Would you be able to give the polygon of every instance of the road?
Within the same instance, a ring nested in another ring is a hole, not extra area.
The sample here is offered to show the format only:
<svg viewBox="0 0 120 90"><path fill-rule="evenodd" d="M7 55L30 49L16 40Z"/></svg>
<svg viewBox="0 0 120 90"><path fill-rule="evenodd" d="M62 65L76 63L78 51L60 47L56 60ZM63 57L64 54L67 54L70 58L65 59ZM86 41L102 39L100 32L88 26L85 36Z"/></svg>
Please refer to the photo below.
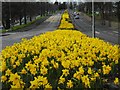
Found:
<svg viewBox="0 0 120 90"><path fill-rule="evenodd" d="M26 38L29 39L33 37L34 36L41 35L39 34L43 33L47 31L51 31L57 29L58 26L60 22L61 16L61 14L59 13L57 14L56 14L52 16L51 16L46 20L42 23L33 29L27 31L21 32L15 32L5 33L5 35L1 37L0 38L2 38L2 49L3 49L7 46L14 45L12 44L16 43L20 42L22 38Z"/></svg>
<svg viewBox="0 0 120 90"><path fill-rule="evenodd" d="M118 44L118 34L120 36L118 31L118 27L117 29L114 29L109 27L103 26L97 23L95 23L95 37L99 38L107 42L110 42L112 44ZM92 37L92 24L91 20L87 19L81 12L79 16L81 18L77 19L74 19L73 14L72 16L73 12L71 11L70 10L70 14L72 21L76 28L77 29L84 33L85 34L86 34L91 37Z"/></svg>

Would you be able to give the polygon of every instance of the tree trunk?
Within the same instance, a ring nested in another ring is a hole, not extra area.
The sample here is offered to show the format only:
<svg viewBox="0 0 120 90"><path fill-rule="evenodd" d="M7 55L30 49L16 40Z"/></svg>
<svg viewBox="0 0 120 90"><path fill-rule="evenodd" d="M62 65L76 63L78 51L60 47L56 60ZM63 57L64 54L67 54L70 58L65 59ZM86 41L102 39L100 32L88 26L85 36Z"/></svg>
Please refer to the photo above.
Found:
<svg viewBox="0 0 120 90"><path fill-rule="evenodd" d="M24 2L24 24L27 24L26 13L26 2Z"/></svg>
<svg viewBox="0 0 120 90"><path fill-rule="evenodd" d="M22 19L21 15L19 15L20 26L21 24L22 26L22 22L21 19Z"/></svg>
<svg viewBox="0 0 120 90"><path fill-rule="evenodd" d="M45 17L45 11L46 9L45 2L43 2L43 14Z"/></svg>
<svg viewBox="0 0 120 90"><path fill-rule="evenodd" d="M111 20L112 8L112 2L109 2L109 27L111 27Z"/></svg>
<svg viewBox="0 0 120 90"><path fill-rule="evenodd" d="M32 21L32 16L30 14L30 21Z"/></svg>
<svg viewBox="0 0 120 90"><path fill-rule="evenodd" d="M9 10L6 14L5 22L6 26L5 24L5 29L10 29L10 12Z"/></svg>
<svg viewBox="0 0 120 90"><path fill-rule="evenodd" d="M6 20L6 25L5 29L10 29L10 21L8 17Z"/></svg>
<svg viewBox="0 0 120 90"><path fill-rule="evenodd" d="M40 6L41 10L40 11L42 17L43 15L43 10L42 5L43 7L43 3L42 1L40 5L42 6Z"/></svg>
<svg viewBox="0 0 120 90"><path fill-rule="evenodd" d="M105 9L104 11L105 7L104 3L102 3L101 7L102 5L101 10L101 15L102 25L105 25Z"/></svg>
<svg viewBox="0 0 120 90"><path fill-rule="evenodd" d="M48 16L48 7L49 9L48 5L48 1L46 4L46 10Z"/></svg>
<svg viewBox="0 0 120 90"><path fill-rule="evenodd" d="M5 4L6 8L5 6L6 10L4 15L2 15L2 17L3 19L3 16L5 16L4 19L4 24L5 28L4 26L5 29L10 29L10 11L11 5L10 4L11 2ZM3 10L2 11L3 13Z"/></svg>
<svg viewBox="0 0 120 90"><path fill-rule="evenodd" d="M5 29L6 26L3 19L2 20L2 24Z"/></svg>
<svg viewBox="0 0 120 90"><path fill-rule="evenodd" d="M120 2L119 0L117 7L117 9L118 21L120 24Z"/></svg>

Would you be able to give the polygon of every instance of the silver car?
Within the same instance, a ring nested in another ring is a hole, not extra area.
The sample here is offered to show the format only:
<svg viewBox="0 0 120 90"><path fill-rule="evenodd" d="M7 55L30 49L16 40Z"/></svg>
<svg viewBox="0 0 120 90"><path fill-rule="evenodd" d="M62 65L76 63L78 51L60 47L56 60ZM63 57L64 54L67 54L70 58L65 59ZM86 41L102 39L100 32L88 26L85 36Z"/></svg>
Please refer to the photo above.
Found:
<svg viewBox="0 0 120 90"><path fill-rule="evenodd" d="M73 18L78 19L79 19L79 15L77 15Z"/></svg>

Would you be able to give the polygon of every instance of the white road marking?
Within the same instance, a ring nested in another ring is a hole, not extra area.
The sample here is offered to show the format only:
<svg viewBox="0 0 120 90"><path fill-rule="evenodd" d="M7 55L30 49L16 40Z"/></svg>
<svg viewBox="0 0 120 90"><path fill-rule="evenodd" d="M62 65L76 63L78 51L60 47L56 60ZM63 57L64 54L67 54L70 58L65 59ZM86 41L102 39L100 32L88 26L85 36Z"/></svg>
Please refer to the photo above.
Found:
<svg viewBox="0 0 120 90"><path fill-rule="evenodd" d="M95 32L96 34L100 34L100 32L96 31Z"/></svg>
<svg viewBox="0 0 120 90"><path fill-rule="evenodd" d="M4 33L7 34L17 34L15 33Z"/></svg>
<svg viewBox="0 0 120 90"><path fill-rule="evenodd" d="M30 34L26 34L25 36L30 36Z"/></svg>
<svg viewBox="0 0 120 90"><path fill-rule="evenodd" d="M113 32L118 34L120 32L116 31L113 31Z"/></svg>

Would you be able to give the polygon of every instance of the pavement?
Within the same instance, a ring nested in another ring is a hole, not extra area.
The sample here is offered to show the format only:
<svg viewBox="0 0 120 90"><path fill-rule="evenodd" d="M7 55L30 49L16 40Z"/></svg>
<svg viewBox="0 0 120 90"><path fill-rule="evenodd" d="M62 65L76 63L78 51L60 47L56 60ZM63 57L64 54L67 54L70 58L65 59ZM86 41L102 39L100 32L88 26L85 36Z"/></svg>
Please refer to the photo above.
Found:
<svg viewBox="0 0 120 90"><path fill-rule="evenodd" d="M0 37L0 40L3 40L1 41L3 42L0 41L0 44L1 42L2 44L2 49L3 49L7 46L14 45L12 44L20 42L22 38L26 38L29 39L33 37L34 36L41 35L39 34L44 33L48 31L52 31L56 29L57 29L57 28L59 25L61 19L61 15L62 14L58 13L56 14L52 16L51 16L42 23L34 28L30 30L22 32L10 32L6 33Z"/></svg>
<svg viewBox="0 0 120 90"><path fill-rule="evenodd" d="M109 27L101 25L100 23L96 22L95 25L95 37L99 38L105 41L106 42L108 42L114 45L115 44L120 44L118 42L118 38L120 35L118 31L118 28ZM73 23L76 29L77 29L83 33L89 36L90 37L92 37L92 23L90 18L82 13L80 13L79 17L81 18L77 19L74 19L73 15L71 14L74 12L70 11L70 15Z"/></svg>

